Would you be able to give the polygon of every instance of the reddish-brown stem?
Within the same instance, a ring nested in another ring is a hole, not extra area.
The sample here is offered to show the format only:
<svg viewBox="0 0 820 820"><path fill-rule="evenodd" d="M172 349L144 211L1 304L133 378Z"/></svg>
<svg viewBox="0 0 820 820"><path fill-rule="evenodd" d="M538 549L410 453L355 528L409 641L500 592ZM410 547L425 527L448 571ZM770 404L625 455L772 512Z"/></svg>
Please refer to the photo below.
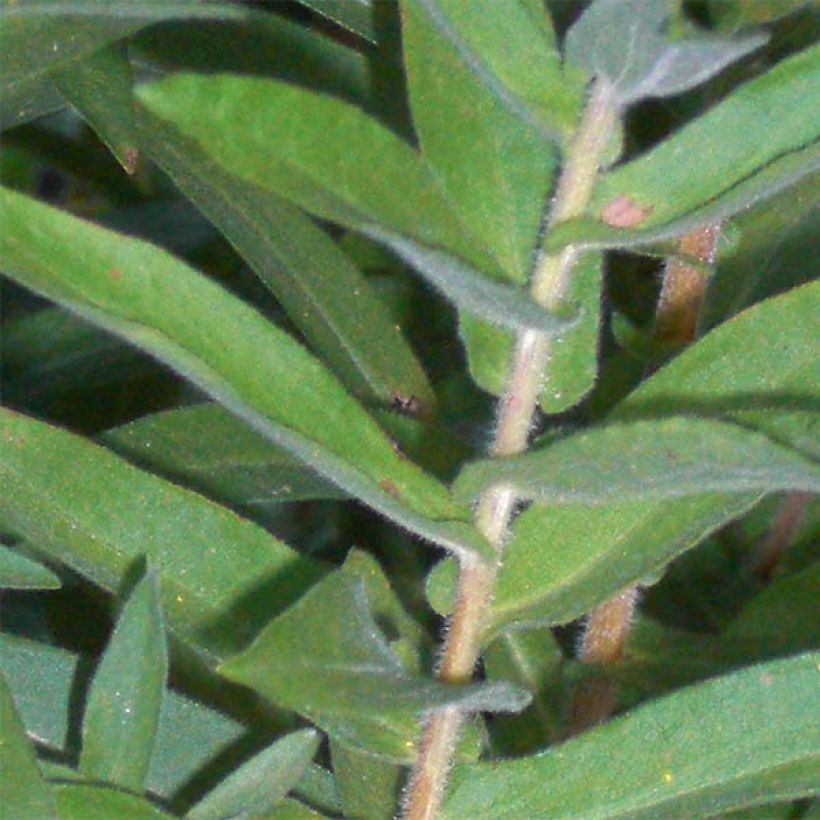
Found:
<svg viewBox="0 0 820 820"><path fill-rule="evenodd" d="M764 582L770 580L783 555L793 542L802 523L811 494L807 493L793 493L784 497L767 533L755 549L750 561L750 571Z"/></svg>

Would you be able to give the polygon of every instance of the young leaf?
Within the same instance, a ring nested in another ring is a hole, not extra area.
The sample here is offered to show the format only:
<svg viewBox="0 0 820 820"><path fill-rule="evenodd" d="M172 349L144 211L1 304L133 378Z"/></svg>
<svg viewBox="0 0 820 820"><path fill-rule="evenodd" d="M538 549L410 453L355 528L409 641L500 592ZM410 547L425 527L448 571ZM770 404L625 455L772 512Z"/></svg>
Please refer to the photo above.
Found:
<svg viewBox="0 0 820 820"><path fill-rule="evenodd" d="M559 623L579 616L611 594L661 568L675 556L749 508L758 500L755 495L703 495L660 502L623 501L600 507L536 505L522 513L515 522L498 581L492 619L496 625L524 622ZM816 318L820 287L816 282L762 303L716 328L643 383L616 410L611 420L650 418L682 412L724 418L761 431L780 443L816 457L815 403L804 387L817 381ZM782 336L789 336L789 345L765 342Z"/></svg>
<svg viewBox="0 0 820 820"><path fill-rule="evenodd" d="M59 589L61 585L59 577L45 566L29 558L17 551L0 544L0 589Z"/></svg>
<svg viewBox="0 0 820 820"><path fill-rule="evenodd" d="M481 763L456 770L443 814L444 818L478 817L492 804L494 818L569 816L589 818L645 818L667 816L696 817L760 802L811 795L816 785L816 759L820 749L820 708L814 694L820 654L814 653L756 666L681 691L652 702L541 755L512 761Z"/></svg>
<svg viewBox="0 0 820 820"><path fill-rule="evenodd" d="M306 729L291 734L277 741L238 768L200 801L186 816L192 820L220 820L225 817L266 815L297 783L318 748L319 736L314 730Z"/></svg>
<svg viewBox="0 0 820 820"><path fill-rule="evenodd" d="M456 496L474 500L487 486L502 482L515 488L516 494L525 498L556 503L599 505L622 500L650 500L674 498L708 492L738 492L796 490L820 493L820 467L798 452L782 446L765 436L737 425L693 417L672 418L631 422L596 428L569 436L552 444L516 457L483 460L465 467L454 485Z"/></svg>
<svg viewBox="0 0 820 820"><path fill-rule="evenodd" d="M107 782L140 793L144 788L154 746L167 679L168 666L167 647L155 576L149 569L126 601L91 684L83 720L80 770L88 779Z"/></svg>
<svg viewBox="0 0 820 820"><path fill-rule="evenodd" d="M164 609L170 628L213 660L248 640L273 611L286 607L323 573L320 566L302 557L259 527L196 494L134 467L105 449L81 437L0 408L0 476L4 489L0 502L0 519L5 527L38 545L38 549L110 591L116 592L134 560L144 553L159 576ZM55 475L71 475L71 481L54 482Z"/></svg>
<svg viewBox="0 0 820 820"><path fill-rule="evenodd" d="M135 174L138 157L138 141L133 103L131 67L125 47L122 43L114 43L73 64L55 75L55 82L59 90L78 111L108 147L128 174Z"/></svg>
<svg viewBox="0 0 820 820"><path fill-rule="evenodd" d="M17 712L12 694L2 674L0 674L0 774L0 793L4 814L22 820L47 820L58 817L53 797L40 772L33 748L28 741L22 722Z"/></svg>
<svg viewBox="0 0 820 820"><path fill-rule="evenodd" d="M324 367L290 337L262 318L256 311L157 247L101 229L11 191L1 190L0 199L5 230L0 237L0 259L5 273L24 285L80 314L84 318L126 339L182 373L273 442L284 447L345 490L419 535L458 553L492 554L490 546L466 520L470 512L454 503L445 488L400 454L374 421Z"/></svg>
<svg viewBox="0 0 820 820"><path fill-rule="evenodd" d="M671 96L697 86L766 42L766 36L758 34L742 38L724 39L715 37L670 41L662 30L671 13L671 4L665 0L595 0L568 32L565 43L566 58L571 63L584 68L591 75L608 82L621 105L625 106L650 97Z"/></svg>
<svg viewBox="0 0 820 820"><path fill-rule="evenodd" d="M348 497L336 487L323 480L285 450L278 447L233 416L216 403L203 404L152 414L106 432L101 436L102 443L137 464L204 493L219 501L254 511L286 501Z"/></svg>
<svg viewBox="0 0 820 820"><path fill-rule="evenodd" d="M280 301L294 325L301 330L312 347L329 362L341 379L357 394L389 405L395 396L414 396L429 413L436 402L429 381L395 322L363 276L329 236L313 224L310 219L273 194L228 173L192 139L187 139L163 120L142 111L139 131L146 150L211 222L217 226Z"/></svg>
<svg viewBox="0 0 820 820"><path fill-rule="evenodd" d="M415 733L412 720L420 713L456 703L468 710L517 711L527 704L528 696L507 684L454 686L409 674L379 631L370 611L363 579L343 570L330 574L290 609L267 626L248 649L220 666L220 671L234 681L250 686L271 700L306 715L331 734L346 738L333 721L355 726L358 721L377 721L382 727L379 752L386 753L392 747L398 760L406 759Z"/></svg>
<svg viewBox="0 0 820 820"><path fill-rule="evenodd" d="M56 798L60 820L111 820L111 818L129 818L129 820L167 820L173 816L159 809L146 799L120 790L99 785L90 785L82 783L60 783L51 787Z"/></svg>

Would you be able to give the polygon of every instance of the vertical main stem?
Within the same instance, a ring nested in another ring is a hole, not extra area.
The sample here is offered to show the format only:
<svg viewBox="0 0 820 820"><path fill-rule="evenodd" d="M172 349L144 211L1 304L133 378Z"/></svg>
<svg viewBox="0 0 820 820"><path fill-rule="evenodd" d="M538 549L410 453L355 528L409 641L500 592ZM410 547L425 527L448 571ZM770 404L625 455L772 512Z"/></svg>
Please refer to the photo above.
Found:
<svg viewBox="0 0 820 820"><path fill-rule="evenodd" d="M481 650L481 635L509 525L517 499L509 488L494 484L481 496L475 514L475 525L496 548L498 559L494 566L477 558L466 559L461 564L456 607L451 619L441 658L438 676L443 682L460 683L470 680ZM564 163L547 227L581 213L587 205L599 168L602 156L618 116L618 109L609 84L596 81ZM512 455L526 450L530 431L550 350L550 338L536 331L526 329L517 337L503 397L500 401L497 427L490 453L494 456ZM434 820L438 815L464 714L455 706L433 713L425 725L417 763L411 776L403 817L407 820ZM531 297L548 310L557 309L565 295L571 271L577 258L577 251L569 246L554 254L542 254L531 282Z"/></svg>

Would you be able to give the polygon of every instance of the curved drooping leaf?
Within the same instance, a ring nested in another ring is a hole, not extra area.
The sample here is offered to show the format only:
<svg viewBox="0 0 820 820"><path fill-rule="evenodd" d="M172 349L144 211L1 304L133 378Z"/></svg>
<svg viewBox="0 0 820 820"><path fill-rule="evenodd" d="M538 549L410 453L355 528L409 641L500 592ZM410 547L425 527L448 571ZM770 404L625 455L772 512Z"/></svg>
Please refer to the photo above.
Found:
<svg viewBox="0 0 820 820"><path fill-rule="evenodd" d="M395 322L368 282L335 243L307 217L275 195L222 170L219 162L210 158L194 140L188 139L163 120L141 111L141 139L147 151L200 210L216 225L278 298L292 322L354 392L389 405L395 396L414 396L427 412L433 409L435 398L427 377Z"/></svg>
<svg viewBox="0 0 820 820"><path fill-rule="evenodd" d="M555 227L545 246L554 249L568 243L594 248L641 245L683 234L704 223L723 220L740 210L775 193L820 169L820 118L804 114L812 110L820 73L820 46L814 46L780 62L764 74L738 87L726 98L644 154L604 175L595 189L587 215ZM633 218L620 225L614 207L621 203Z"/></svg>
<svg viewBox="0 0 820 820"><path fill-rule="evenodd" d="M223 663L219 670L232 680L250 686L276 703L304 714L339 740L360 746L354 727L360 722L375 722L381 727L378 752L398 760L413 759L418 714L455 703L467 710L517 711L525 706L530 696L506 683L453 685L410 674L382 636L370 612L363 579L343 569L327 576L288 611L270 623L247 650Z"/></svg>
<svg viewBox="0 0 820 820"><path fill-rule="evenodd" d="M162 613L159 602L156 577L149 569L126 600L91 683L85 708L82 729L82 747L79 769L88 779L110 783L138 793L144 789L155 744L162 703L167 682L168 654Z"/></svg>
<svg viewBox="0 0 820 820"><path fill-rule="evenodd" d="M284 447L346 491L425 538L460 553L476 551L490 555L491 547L466 521L470 511L454 503L445 488L398 452L376 423L323 366L290 337L262 318L257 312L161 249L95 226L9 190L1 190L0 207L5 230L0 237L0 266L14 280L57 302L99 326L122 337L179 371L272 441Z"/></svg>
<svg viewBox="0 0 820 820"><path fill-rule="evenodd" d="M0 544L0 589L59 589L61 585L59 577L46 567L15 550Z"/></svg>
<svg viewBox="0 0 820 820"><path fill-rule="evenodd" d="M569 30L565 42L566 60L609 84L620 105L624 106L651 97L663 97L677 94L701 84L724 68L765 44L767 36L759 34L728 39L713 36L673 41L662 31L672 12L672 5L662 0L594 0Z"/></svg>
<svg viewBox="0 0 820 820"><path fill-rule="evenodd" d="M820 710L816 696L818 652L756 666L688 688L643 706L540 755L511 761L496 761L457 768L443 814L445 818L486 817L490 805L492 818L548 817L580 817L598 820L621 818L695 817L780 799L794 799L814 793L820 746Z"/></svg>
<svg viewBox="0 0 820 820"><path fill-rule="evenodd" d="M499 577L493 608L494 627L531 622L556 624L577 617L622 588L660 570L668 561L755 504L756 494L704 494L664 501L624 501L596 507L537 504L516 519ZM773 440L817 459L817 403L808 386L820 381L820 363L816 355L816 331L820 285L815 282L759 304L711 331L647 380L614 410L611 421L649 419L684 413L733 421L764 433ZM437 581L436 599L449 585L445 577Z"/></svg>
<svg viewBox="0 0 820 820"><path fill-rule="evenodd" d="M0 793L4 814L23 820L40 820L57 817L53 797L40 771L32 745L28 741L23 724L17 711L11 691L4 677L0 673L0 773Z"/></svg>
<svg viewBox="0 0 820 820"><path fill-rule="evenodd" d="M739 492L792 490L820 493L820 466L798 452L778 444L766 436L733 424L694 417L673 417L665 419L630 422L595 428L568 436L554 443L519 456L478 461L465 467L454 485L455 494L465 499L474 499L490 485L501 482L510 486L523 498L554 503L596 505L623 500L655 500L695 495L706 492Z"/></svg>
<svg viewBox="0 0 820 820"><path fill-rule="evenodd" d="M192 820L220 820L225 817L266 815L298 782L317 750L320 738L314 730L306 729L291 734L278 740L235 770L191 809L186 816Z"/></svg>
<svg viewBox="0 0 820 820"><path fill-rule="evenodd" d="M73 434L0 408L0 474L4 489L0 503L0 520L6 528L18 533L55 560L64 563L102 587L116 592L136 558L145 554L158 574L168 624L177 634L213 660L247 641L271 615L293 601L323 573L320 566L302 557L261 528L194 493L137 468L103 448ZM54 482L56 475L66 476L64 481Z"/></svg>

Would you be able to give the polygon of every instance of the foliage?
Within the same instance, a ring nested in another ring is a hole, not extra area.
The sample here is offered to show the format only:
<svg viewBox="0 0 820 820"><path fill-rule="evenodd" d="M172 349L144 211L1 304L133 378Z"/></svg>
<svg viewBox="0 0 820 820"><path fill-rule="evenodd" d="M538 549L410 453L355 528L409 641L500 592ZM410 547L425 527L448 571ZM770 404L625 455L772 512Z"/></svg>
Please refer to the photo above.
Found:
<svg viewBox="0 0 820 820"><path fill-rule="evenodd" d="M293 3L3 0L0 4L0 273L3 277L0 431L0 763L0 802L9 818L222 817L577 817L804 816L818 785L817 615L820 465L816 339L820 286L814 279L820 152L818 12L809 0L709 0L301 0ZM589 663L584 616L640 586L643 598L612 663ZM673 343L655 333L674 259L703 284L688 308L697 337ZM608 692L610 719L578 736L589 691ZM708 228L717 243L706 252L689 251L684 239Z"/></svg>

